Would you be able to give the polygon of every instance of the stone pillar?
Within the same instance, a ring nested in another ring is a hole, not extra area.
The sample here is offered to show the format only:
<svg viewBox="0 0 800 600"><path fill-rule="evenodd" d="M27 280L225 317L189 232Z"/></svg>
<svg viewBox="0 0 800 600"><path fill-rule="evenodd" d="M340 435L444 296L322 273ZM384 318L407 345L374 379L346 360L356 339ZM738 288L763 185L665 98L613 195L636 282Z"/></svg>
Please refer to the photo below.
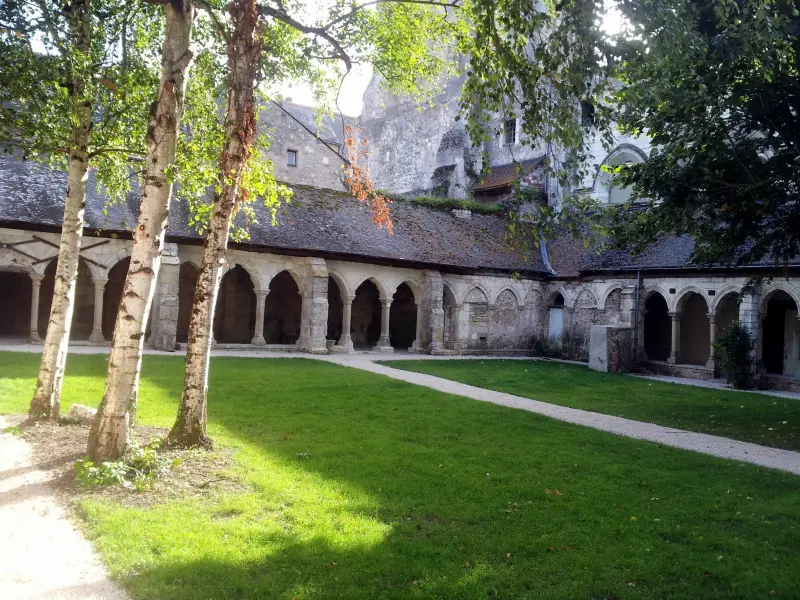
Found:
<svg viewBox="0 0 800 600"><path fill-rule="evenodd" d="M94 292L94 303L93 328L89 338L89 342L100 344L105 342L102 331L103 308L104 292L108 279L106 278L93 278Z"/></svg>
<svg viewBox="0 0 800 600"><path fill-rule="evenodd" d="M256 312L254 336L251 341L251 344L259 346L265 346L266 342L263 335L264 325L264 315L266 299L269 293L269 290L255 290L256 300Z"/></svg>
<svg viewBox="0 0 800 600"><path fill-rule="evenodd" d="M452 334L452 341L453 349L459 351L468 349L469 321L470 311L469 304L457 304L454 308L453 316L454 330Z"/></svg>
<svg viewBox="0 0 800 600"><path fill-rule="evenodd" d="M422 336L422 322L423 318L422 309L422 305L420 302L416 302L416 322L415 339L410 349L409 350L415 353L422 351L422 344L421 340Z"/></svg>
<svg viewBox="0 0 800 600"><path fill-rule="evenodd" d="M351 335L351 321L352 303L355 298L354 294L346 296L342 295L343 313L343 320L341 337L335 347L335 351L340 352L353 352L353 345Z"/></svg>
<svg viewBox="0 0 800 600"><path fill-rule="evenodd" d="M624 325L633 326L636 319L636 288L626 287L621 290L620 325Z"/></svg>
<svg viewBox="0 0 800 600"><path fill-rule="evenodd" d="M297 346L305 351L313 353L327 353L326 345L328 310L328 272L326 263L324 259L311 257L307 259L308 263L308 275L303 296L301 314L301 331Z"/></svg>
<svg viewBox="0 0 800 600"><path fill-rule="evenodd" d="M152 306L152 325L150 343L154 349L166 351L174 351L176 346L176 336L179 306L180 262L177 243L165 243L158 280Z"/></svg>
<svg viewBox="0 0 800 600"><path fill-rule="evenodd" d="M710 344L709 357L706 366L713 373L715 369L715 353L714 344L716 340L717 331L716 324L716 313L708 313L707 316L709 320L709 328Z"/></svg>
<svg viewBox="0 0 800 600"><path fill-rule="evenodd" d="M739 309L739 320L741 325L748 330L751 336L756 342L752 355L754 361L761 359L761 333L762 333L760 309L761 297L760 288L757 286L748 286L743 289Z"/></svg>
<svg viewBox="0 0 800 600"><path fill-rule="evenodd" d="M376 346L372 347L374 351L385 352L393 352L394 350L391 345L389 329L390 319L390 309L393 299L391 298L381 298L381 334Z"/></svg>
<svg viewBox="0 0 800 600"><path fill-rule="evenodd" d="M31 308L30 321L30 343L39 343L42 341L38 331L38 321L40 298L40 289L42 280L44 275L35 273L31 273L30 276L32 283Z"/></svg>
<svg viewBox="0 0 800 600"><path fill-rule="evenodd" d="M674 364L679 363L680 359L679 351L680 345L680 312L668 312L671 319L671 352L667 362L670 364Z"/></svg>
<svg viewBox="0 0 800 600"><path fill-rule="evenodd" d="M423 282L419 292L415 291L415 300L418 306L418 319L417 336L414 346L415 352L441 352L444 348L444 312L443 305L444 283L441 272L433 270L425 270L423 274Z"/></svg>

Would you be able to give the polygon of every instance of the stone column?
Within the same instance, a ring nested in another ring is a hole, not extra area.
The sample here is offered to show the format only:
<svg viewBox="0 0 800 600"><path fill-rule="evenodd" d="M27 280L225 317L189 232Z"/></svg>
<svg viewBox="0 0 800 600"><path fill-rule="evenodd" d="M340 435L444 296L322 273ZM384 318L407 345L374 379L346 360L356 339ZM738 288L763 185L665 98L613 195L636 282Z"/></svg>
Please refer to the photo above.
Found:
<svg viewBox="0 0 800 600"><path fill-rule="evenodd" d="M305 351L313 353L327 353L326 341L328 314L328 270L324 259L311 257L307 259L308 263L308 275L303 296L301 314L301 331L298 339L297 346Z"/></svg>
<svg viewBox="0 0 800 600"><path fill-rule="evenodd" d="M679 363L680 358L679 354L680 342L680 320L681 312L668 312L671 319L671 352L667 362L670 364L674 364Z"/></svg>
<svg viewBox="0 0 800 600"><path fill-rule="evenodd" d="M418 302L416 304L416 322L415 339L410 349L409 350L415 353L421 352L423 348L422 343L422 322L423 318L422 309L422 304Z"/></svg>
<svg viewBox="0 0 800 600"><path fill-rule="evenodd" d="M97 278L93 279L94 289L94 303L93 328L89 338L89 342L100 344L105 342L102 331L102 327L104 291L108 280L107 278Z"/></svg>
<svg viewBox="0 0 800 600"><path fill-rule="evenodd" d="M254 337L252 339L251 344L259 346L265 346L266 342L263 335L264 325L264 318L265 302L270 290L255 290L256 300L256 313Z"/></svg>
<svg viewBox="0 0 800 600"><path fill-rule="evenodd" d="M335 347L336 352L353 352L353 345L351 335L351 321L352 303L355 298L354 294L346 296L342 295L343 313L343 320L341 337Z"/></svg>
<svg viewBox="0 0 800 600"><path fill-rule="evenodd" d="M739 309L739 320L741 325L748 330L752 338L756 343L752 355L754 361L761 359L761 335L762 333L760 309L761 297L760 288L757 286L748 286L743 289Z"/></svg>
<svg viewBox="0 0 800 600"><path fill-rule="evenodd" d="M42 341L38 331L38 321L40 298L40 289L42 280L44 275L35 273L31 273L30 276L32 283L31 308L30 321L30 343L39 343Z"/></svg>
<svg viewBox="0 0 800 600"><path fill-rule="evenodd" d="M172 243L165 244L155 293L151 309L152 313L151 319L152 329L150 339L150 345L155 349L166 351L174 351L176 346L176 336L179 306L180 266L180 261L177 244Z"/></svg>
<svg viewBox="0 0 800 600"><path fill-rule="evenodd" d="M706 364L706 367L711 370L713 375L715 368L715 353L714 344L716 340L717 329L716 326L716 313L708 313L709 325L710 347L708 360Z"/></svg>
<svg viewBox="0 0 800 600"><path fill-rule="evenodd" d="M453 349L459 351L467 349L468 345L469 325L469 304L458 304L453 307L453 330L451 334L452 345Z"/></svg>
<svg viewBox="0 0 800 600"><path fill-rule="evenodd" d="M381 298L381 334L376 346L372 347L374 351L385 352L393 352L394 350L391 345L389 329L390 319L390 309L393 299L391 298Z"/></svg>

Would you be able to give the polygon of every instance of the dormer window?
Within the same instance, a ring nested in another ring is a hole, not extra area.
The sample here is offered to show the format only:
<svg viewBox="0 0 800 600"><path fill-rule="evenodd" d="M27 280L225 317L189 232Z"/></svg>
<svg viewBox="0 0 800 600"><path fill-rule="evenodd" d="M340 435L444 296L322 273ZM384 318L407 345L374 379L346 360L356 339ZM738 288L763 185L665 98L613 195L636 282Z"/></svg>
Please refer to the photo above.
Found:
<svg viewBox="0 0 800 600"><path fill-rule="evenodd" d="M508 146L516 143L517 139L516 133L517 125L517 118L512 118L510 119L506 119L504 123L504 145Z"/></svg>
<svg viewBox="0 0 800 600"><path fill-rule="evenodd" d="M297 150L287 150L287 165L291 167L297 167Z"/></svg>

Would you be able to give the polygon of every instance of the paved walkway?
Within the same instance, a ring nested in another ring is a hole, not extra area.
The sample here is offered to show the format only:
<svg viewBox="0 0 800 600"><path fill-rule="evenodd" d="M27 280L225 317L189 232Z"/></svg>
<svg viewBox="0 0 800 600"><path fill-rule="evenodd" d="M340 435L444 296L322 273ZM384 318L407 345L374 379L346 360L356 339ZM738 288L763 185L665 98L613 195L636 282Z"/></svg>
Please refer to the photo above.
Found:
<svg viewBox="0 0 800 600"><path fill-rule="evenodd" d="M21 438L0 432L0 597L4 600L127 600L127 595L111 582L89 543L68 519L65 511L55 500L54 492L50 482L52 474L32 466L29 445ZM8 424L0 416L0 431Z"/></svg>

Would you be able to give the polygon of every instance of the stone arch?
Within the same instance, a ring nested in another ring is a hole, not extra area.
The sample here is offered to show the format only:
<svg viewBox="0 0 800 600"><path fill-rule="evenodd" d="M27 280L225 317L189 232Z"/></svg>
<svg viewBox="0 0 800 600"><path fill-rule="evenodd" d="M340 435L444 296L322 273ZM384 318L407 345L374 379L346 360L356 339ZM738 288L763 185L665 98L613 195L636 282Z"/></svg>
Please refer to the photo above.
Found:
<svg viewBox="0 0 800 600"><path fill-rule="evenodd" d="M131 249L130 245L126 245L121 247L112 255L107 256L105 260L103 261L105 265L105 271L97 274L96 277L107 277L107 273L122 261L131 256Z"/></svg>
<svg viewBox="0 0 800 600"><path fill-rule="evenodd" d="M267 344L295 344L300 336L302 308L302 299L301 290L297 282L297 275L286 269L278 273L270 280L269 289L264 308L264 314L263 337Z"/></svg>
<svg viewBox="0 0 800 600"><path fill-rule="evenodd" d="M783 286L771 286L770 291L764 295L762 302L763 308L761 314L761 356L764 369L767 373L800 377L800 319L798 318L800 305L795 296Z"/></svg>
<svg viewBox="0 0 800 600"><path fill-rule="evenodd" d="M103 294L103 308L101 329L103 337L107 342L112 339L116 320L130 263L130 256L125 256L107 271L107 280Z"/></svg>
<svg viewBox="0 0 800 600"><path fill-rule="evenodd" d="M301 296L305 291L305 278L291 265L287 265L282 268L274 272L271 276L262 278L267 282L266 285L268 290L273 279L283 273L286 273L291 276Z"/></svg>
<svg viewBox="0 0 800 600"><path fill-rule="evenodd" d="M522 296L517 289L509 285L504 285L498 292L493 300L493 304L497 304L498 299L503 292L507 292L513 295L518 307L524 304L524 300Z"/></svg>
<svg viewBox="0 0 800 600"><path fill-rule="evenodd" d="M329 280L333 280L338 286L340 292L343 297L348 296L353 296L355 292L349 286L346 279L342 275L335 271L329 268L328 271Z"/></svg>
<svg viewBox="0 0 800 600"><path fill-rule="evenodd" d="M566 289L562 286L558 286L549 290L549 291L546 297L546 303L547 307L560 306L566 307L572 305L568 303L568 298L569 296Z"/></svg>
<svg viewBox="0 0 800 600"><path fill-rule="evenodd" d="M794 301L797 306L800 306L800 293L794 288L784 282L776 281L769 285L762 295L760 307L760 312L763 316L766 313L767 305L769 301L776 293L781 291L785 293Z"/></svg>
<svg viewBox="0 0 800 600"><path fill-rule="evenodd" d="M636 164L644 162L648 157L643 150L632 144L620 144L606 156L601 165L595 178L593 189L594 194L603 204L622 204L630 200L631 191L627 188L615 184L615 178L614 174L606 172L603 167L615 168L627 164Z"/></svg>
<svg viewBox="0 0 800 600"><path fill-rule="evenodd" d="M492 342L493 346L504 347L513 347L517 345L520 338L519 332L520 316L520 305L518 297L514 290L506 287L496 297L493 309L490 313Z"/></svg>
<svg viewBox="0 0 800 600"><path fill-rule="evenodd" d="M608 300L610 296L616 292L620 292L620 295L625 286L622 284L612 284L600 295L597 304L598 308L607 309Z"/></svg>
<svg viewBox="0 0 800 600"><path fill-rule="evenodd" d="M254 287L254 290L261 290L265 289L260 272L256 265L253 262L246 258L237 257L236 260L230 263L223 276L227 274L231 270L238 267L246 271Z"/></svg>
<svg viewBox="0 0 800 600"><path fill-rule="evenodd" d="M716 291L715 296L709 298L710 300L710 312L717 312L719 306L723 301L724 299L732 294L741 295L743 288L741 285L728 285Z"/></svg>
<svg viewBox="0 0 800 600"><path fill-rule="evenodd" d="M619 285L612 285L601 295L598 304L598 308L602 309L603 313L602 319L606 325L618 325L623 322L622 313L622 292L625 286Z"/></svg>
<svg viewBox="0 0 800 600"><path fill-rule="evenodd" d="M741 298L741 287L728 286L716 294L712 302L712 312L715 316L717 335L721 334L730 327L732 323L739 320L739 301Z"/></svg>
<svg viewBox="0 0 800 600"><path fill-rule="evenodd" d="M696 294L702 298L705 306L706 313L711 312L709 307L710 303L706 294L701 288L693 285L689 285L680 289L676 295L673 303L672 310L676 312L681 312L685 303L691 294Z"/></svg>
<svg viewBox="0 0 800 600"><path fill-rule="evenodd" d="M405 281L398 285L393 295L393 299L390 309L390 318L389 322L390 342L393 348L410 349L416 340L417 328L417 301L413 288Z"/></svg>
<svg viewBox="0 0 800 600"><path fill-rule="evenodd" d="M598 308L598 298L589 286L581 286L574 294L573 308L594 309Z"/></svg>
<svg viewBox="0 0 800 600"><path fill-rule="evenodd" d="M31 319L32 281L29 273L19 270L1 270L0 275L0 313L4 316L0 321L0 337L20 337L27 338L30 333Z"/></svg>
<svg viewBox="0 0 800 600"><path fill-rule="evenodd" d="M176 331L176 342L181 343L187 343L191 314L196 286L199 274L199 267L194 261L188 260L180 262L179 273L179 298L178 315Z"/></svg>
<svg viewBox="0 0 800 600"><path fill-rule="evenodd" d="M667 300L663 294L655 290L649 290L644 299L643 324L643 346L646 357L650 360L657 361L666 361L670 356L672 344L672 328Z"/></svg>
<svg viewBox="0 0 800 600"><path fill-rule="evenodd" d="M468 328L467 347L473 349L488 349L489 312L489 295L481 284L473 284L464 296L463 305L463 310L467 310Z"/></svg>
<svg viewBox="0 0 800 600"><path fill-rule="evenodd" d="M351 310L351 337L354 347L371 348L375 346L380 338L381 328L381 305L382 291L373 278L366 278L356 289Z"/></svg>
<svg viewBox="0 0 800 600"><path fill-rule="evenodd" d="M444 314L443 335L443 342L446 348L453 348L458 338L458 321L456 311L458 307L456 296L451 286L445 280L443 283L443 310Z"/></svg>
<svg viewBox="0 0 800 600"><path fill-rule="evenodd" d="M249 272L242 265L238 264L226 271L222 278L216 304L214 322L214 337L218 343L234 343L243 344L252 342L255 332L256 297L255 290L255 284Z"/></svg>
<svg viewBox="0 0 800 600"><path fill-rule="evenodd" d="M487 289L480 283L473 283L464 293L461 300L461 304L473 302L483 302L488 304L490 295ZM474 292L476 292L480 295L475 295ZM472 293L471 299L468 299Z"/></svg>
<svg viewBox="0 0 800 600"><path fill-rule="evenodd" d="M377 289L381 298L389 298L392 296L387 294L387 290L386 286L382 283L378 277L374 276L370 276L363 279L355 286L356 292L362 285L368 281L372 283Z"/></svg>
<svg viewBox="0 0 800 600"><path fill-rule="evenodd" d="M70 333L70 339L75 341L88 340L92 331L94 319L94 285L88 263L84 258L80 256L78 266L78 272L72 321ZM41 338L45 338L48 325L54 290L55 275L58 259L55 257L46 264L40 290L40 298L38 320L38 332Z"/></svg>
<svg viewBox="0 0 800 600"><path fill-rule="evenodd" d="M676 306L679 307L680 317L679 355L678 361L686 364L705 365L710 358L710 337L708 311L708 303L705 296L695 291L689 291L676 300Z"/></svg>

